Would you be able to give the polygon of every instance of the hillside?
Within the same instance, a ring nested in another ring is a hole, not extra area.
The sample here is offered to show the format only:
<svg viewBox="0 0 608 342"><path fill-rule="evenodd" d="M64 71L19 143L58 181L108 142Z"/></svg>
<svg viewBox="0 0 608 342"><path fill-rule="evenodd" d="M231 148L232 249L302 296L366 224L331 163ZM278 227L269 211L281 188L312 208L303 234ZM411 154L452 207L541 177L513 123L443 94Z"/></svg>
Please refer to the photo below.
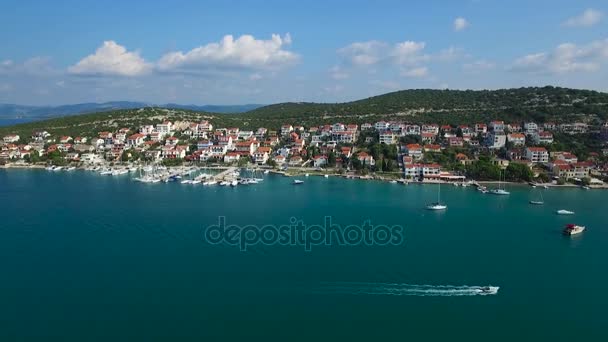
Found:
<svg viewBox="0 0 608 342"><path fill-rule="evenodd" d="M337 121L359 123L381 120L397 120L407 122L432 122L442 124L468 124L498 119L509 121L519 121L532 120L538 122L550 121L562 122L578 120L599 122L608 119L608 94L594 91L551 87L525 88L488 91L428 90L405 90L386 94L352 102L331 104L313 103L283 103L258 108L242 114L224 114L194 111L183 109L170 110L156 107L112 111L59 118L7 127L0 127L0 135L10 133L24 134L28 135L35 129L47 129L55 134L86 135L104 130L111 130L120 127L136 127L142 124L159 122L164 119L175 120L194 120L209 119L217 127L239 127L252 130L260 127L277 128L284 123L299 124L306 126L335 122Z"/></svg>

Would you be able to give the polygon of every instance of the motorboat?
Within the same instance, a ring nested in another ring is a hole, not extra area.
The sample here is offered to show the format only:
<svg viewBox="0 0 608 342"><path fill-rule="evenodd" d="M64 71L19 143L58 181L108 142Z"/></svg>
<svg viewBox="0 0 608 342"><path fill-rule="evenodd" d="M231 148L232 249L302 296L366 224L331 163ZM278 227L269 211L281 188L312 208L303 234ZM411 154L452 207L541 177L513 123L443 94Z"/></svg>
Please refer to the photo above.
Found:
<svg viewBox="0 0 608 342"><path fill-rule="evenodd" d="M232 180L230 184L232 187L236 187L238 185L238 181L236 180L233 180L233 182Z"/></svg>
<svg viewBox="0 0 608 342"><path fill-rule="evenodd" d="M568 224L563 230L563 234L566 235L570 236L575 235L582 233L585 229L585 228L586 227L573 224Z"/></svg>
<svg viewBox="0 0 608 342"><path fill-rule="evenodd" d="M498 293L499 287L495 286L485 286L480 288L479 287L478 291L480 294L489 295L494 295Z"/></svg>
<svg viewBox="0 0 608 342"><path fill-rule="evenodd" d="M302 184L305 182L301 180L297 180L297 179L293 181L293 184L296 185Z"/></svg>
<svg viewBox="0 0 608 342"><path fill-rule="evenodd" d="M535 205L542 205L545 203L542 201L536 201L533 200L529 201L530 204Z"/></svg>
<svg viewBox="0 0 608 342"><path fill-rule="evenodd" d="M68 167L68 168L64 170L68 171L72 171L76 170L76 167L72 166L73 167Z"/></svg>
<svg viewBox="0 0 608 342"><path fill-rule="evenodd" d="M574 215L575 213L575 212L563 209L561 209L556 212L559 215Z"/></svg>
<svg viewBox="0 0 608 342"><path fill-rule="evenodd" d="M434 210L438 211L439 210L443 210L447 209L447 206L443 204L437 203L433 203L426 206L427 211L428 210Z"/></svg>
<svg viewBox="0 0 608 342"><path fill-rule="evenodd" d="M496 195L508 195L511 193L503 189L498 188L500 189L494 189L489 191L489 193Z"/></svg>

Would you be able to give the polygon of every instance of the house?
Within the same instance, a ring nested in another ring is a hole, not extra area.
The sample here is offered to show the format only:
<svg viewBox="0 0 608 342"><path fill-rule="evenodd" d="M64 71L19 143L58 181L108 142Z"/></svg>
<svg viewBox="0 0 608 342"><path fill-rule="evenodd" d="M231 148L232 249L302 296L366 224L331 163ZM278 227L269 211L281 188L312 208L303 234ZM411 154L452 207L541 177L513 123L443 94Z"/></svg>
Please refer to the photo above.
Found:
<svg viewBox="0 0 608 342"><path fill-rule="evenodd" d="M239 154L248 156L253 155L256 150L257 148L258 150L258 142L254 140L249 140L245 141L239 141L235 143L236 150ZM271 148L267 147L265 147L269 149Z"/></svg>
<svg viewBox="0 0 608 342"><path fill-rule="evenodd" d="M321 167L326 165L327 163L327 157L323 155L318 155L320 156L314 156L313 159L313 163L314 167Z"/></svg>
<svg viewBox="0 0 608 342"><path fill-rule="evenodd" d="M173 124L169 121L164 121L164 122L157 125L156 127L156 131L163 137L169 135L173 132Z"/></svg>
<svg viewBox="0 0 608 342"><path fill-rule="evenodd" d="M432 133L428 133L422 132L421 135L421 139L423 143L430 143L434 142L435 138L436 138L436 134Z"/></svg>
<svg viewBox="0 0 608 342"><path fill-rule="evenodd" d="M199 123L199 131L209 132L213 130L213 126L209 121L205 120L204 120Z"/></svg>
<svg viewBox="0 0 608 342"><path fill-rule="evenodd" d="M396 135L391 131L389 130L381 130L379 134L379 141L381 144L385 144L389 145L391 144L395 144L397 139Z"/></svg>
<svg viewBox="0 0 608 342"><path fill-rule="evenodd" d="M504 131L497 130L499 131L492 131L492 133L488 136L487 141L487 146L492 149L498 149L504 147L506 144L506 135L502 132Z"/></svg>
<svg viewBox="0 0 608 342"><path fill-rule="evenodd" d="M115 134L114 137L113 141L116 141L120 143L125 143L127 139L127 134L123 132L119 132Z"/></svg>
<svg viewBox="0 0 608 342"><path fill-rule="evenodd" d="M80 154L76 152L69 152L71 153L67 153L65 157L65 160L71 161L75 161L79 160L79 158Z"/></svg>
<svg viewBox="0 0 608 342"><path fill-rule="evenodd" d="M144 154L146 159L148 159L154 161L160 160L161 156L162 155L160 150L156 149L152 150L146 150Z"/></svg>
<svg viewBox="0 0 608 342"><path fill-rule="evenodd" d="M554 163L552 169L552 173L554 177L562 178L564 179L568 179L575 178L575 175L573 166L569 164L565 163Z"/></svg>
<svg viewBox="0 0 608 342"><path fill-rule="evenodd" d="M525 145L525 134L521 133L511 133L507 135L507 141L513 145L514 146L521 146Z"/></svg>
<svg viewBox="0 0 608 342"><path fill-rule="evenodd" d="M541 131L534 134L533 135L533 141L537 144L551 144L554 142L553 135L551 132L547 131Z"/></svg>
<svg viewBox="0 0 608 342"><path fill-rule="evenodd" d="M511 123L507 125L507 130L512 133L520 133L522 130L521 125L517 123Z"/></svg>
<svg viewBox="0 0 608 342"><path fill-rule="evenodd" d="M256 164L261 165L265 164L268 160L271 151L271 147L259 147L255 152L253 156Z"/></svg>
<svg viewBox="0 0 608 342"><path fill-rule="evenodd" d="M363 165L367 166L371 166L375 165L375 162L374 157L365 152L361 152L357 154L357 158L361 163Z"/></svg>
<svg viewBox="0 0 608 342"><path fill-rule="evenodd" d="M103 132L99 132L99 138L106 140L111 139L113 136L114 135L110 132L105 132L105 131Z"/></svg>
<svg viewBox="0 0 608 342"><path fill-rule="evenodd" d="M290 134L293 130L293 126L291 125L284 125L282 126L281 127L281 134L282 136L286 136Z"/></svg>
<svg viewBox="0 0 608 342"><path fill-rule="evenodd" d="M75 138L74 139L74 144L85 144L87 142L87 138L85 137L77 137Z"/></svg>
<svg viewBox="0 0 608 342"><path fill-rule="evenodd" d="M574 178L576 178L580 179L589 177L591 169L594 163L586 161L588 162L578 162L573 164L569 164L573 167Z"/></svg>
<svg viewBox="0 0 608 342"><path fill-rule="evenodd" d="M349 124L346 126L346 130L350 132L357 132L358 128L358 125L356 124Z"/></svg>
<svg viewBox="0 0 608 342"><path fill-rule="evenodd" d="M160 132L155 131L150 134L150 136L151 140L155 142L160 142L162 140L163 136Z"/></svg>
<svg viewBox="0 0 608 342"><path fill-rule="evenodd" d="M3 139L4 143L8 143L7 144L11 143L15 143L19 141L20 140L20 136L15 134L11 134L11 135L4 136Z"/></svg>
<svg viewBox="0 0 608 342"><path fill-rule="evenodd" d="M179 139L176 137L172 136L168 138L167 138L165 142L165 145L173 146L177 146Z"/></svg>
<svg viewBox="0 0 608 342"><path fill-rule="evenodd" d="M255 134L256 139L258 140L262 140L266 135L268 131L266 128L261 127L259 128L258 128Z"/></svg>
<svg viewBox="0 0 608 342"><path fill-rule="evenodd" d="M336 123L332 125L331 130L334 131L344 131L345 129L345 125L341 123Z"/></svg>
<svg viewBox="0 0 608 342"><path fill-rule="evenodd" d="M408 179L414 178L435 179L439 179L441 172L441 166L438 164L419 164L413 163L415 164L405 164L404 169L404 174L405 178L410 178Z"/></svg>
<svg viewBox="0 0 608 342"><path fill-rule="evenodd" d="M526 149L526 159L534 163L548 163L549 159L549 155L547 150L543 147L529 147L527 148Z"/></svg>
<svg viewBox="0 0 608 342"><path fill-rule="evenodd" d="M507 158L510 160L521 160L524 156L523 150L520 148L512 148L507 151Z"/></svg>
<svg viewBox="0 0 608 342"><path fill-rule="evenodd" d="M608 141L608 122L605 122L600 128L600 138L605 141Z"/></svg>
<svg viewBox="0 0 608 342"><path fill-rule="evenodd" d="M478 134L486 134L487 132L487 125L482 123L479 123L475 125L475 132Z"/></svg>
<svg viewBox="0 0 608 342"><path fill-rule="evenodd" d="M545 122L543 125L543 129L551 131L556 129L557 127L557 125L553 122Z"/></svg>
<svg viewBox="0 0 608 342"><path fill-rule="evenodd" d="M209 140L201 140L197 142L197 149L201 150L204 149L208 148L213 145L213 144L214 143Z"/></svg>
<svg viewBox="0 0 608 342"><path fill-rule="evenodd" d="M294 166L296 166L302 164L303 160L301 156L297 155L293 156L289 159L289 165Z"/></svg>
<svg viewBox="0 0 608 342"><path fill-rule="evenodd" d="M537 124L533 122L525 122L524 125L524 130L525 134L531 135L539 131L539 128Z"/></svg>
<svg viewBox="0 0 608 342"><path fill-rule="evenodd" d="M225 146L227 150L231 150L234 148L232 136L219 136L217 140L217 145L224 146Z"/></svg>
<svg viewBox="0 0 608 342"><path fill-rule="evenodd" d="M461 164L463 165L467 165L473 162L469 159L468 156L462 153L458 153L456 156L456 160Z"/></svg>
<svg viewBox="0 0 608 342"><path fill-rule="evenodd" d="M356 139L356 132L348 131L335 131L337 132L332 132L332 139L338 142L345 143L354 143Z"/></svg>
<svg viewBox="0 0 608 342"><path fill-rule="evenodd" d="M588 125L584 123L572 123L570 124L560 124L559 127L560 131L566 134L583 134L588 132Z"/></svg>
<svg viewBox="0 0 608 342"><path fill-rule="evenodd" d="M227 146L225 145L212 145L209 149L211 158L212 157L217 157L215 158L223 157L227 152Z"/></svg>
<svg viewBox="0 0 608 342"><path fill-rule="evenodd" d="M224 163L230 163L237 162L239 159L240 158L240 154L236 152L229 152L225 154L223 158Z"/></svg>
<svg viewBox="0 0 608 342"><path fill-rule="evenodd" d="M34 131L32 135L32 140L38 141L42 141L47 138L50 137L50 133L46 131Z"/></svg>
<svg viewBox="0 0 608 342"><path fill-rule="evenodd" d="M167 145L162 147L161 153L163 159L183 159L186 155L186 149L181 146L167 146Z"/></svg>
<svg viewBox="0 0 608 342"><path fill-rule="evenodd" d="M436 153L440 153L441 151L441 145L435 144L428 144L424 145L424 152Z"/></svg>
<svg viewBox="0 0 608 342"><path fill-rule="evenodd" d="M281 165L285 163L286 161L286 157L282 155L278 155L273 158L273 159L277 165Z"/></svg>
<svg viewBox="0 0 608 342"><path fill-rule="evenodd" d="M575 163L579 162L577 156L569 152L554 152L550 154L550 155L556 159L554 160L561 160L569 164Z"/></svg>
<svg viewBox="0 0 608 342"><path fill-rule="evenodd" d="M421 127L418 125L406 125L405 128L405 132L403 132L407 135L420 135L421 133Z"/></svg>
<svg viewBox="0 0 608 342"><path fill-rule="evenodd" d="M104 161L101 155L96 154L92 153L83 153L80 157L80 159L83 163L88 164L98 164L103 162Z"/></svg>
<svg viewBox="0 0 608 342"><path fill-rule="evenodd" d="M431 134L435 135L435 136L439 134L439 125L435 124L423 124L421 128L421 133L424 134Z"/></svg>
<svg viewBox="0 0 608 342"><path fill-rule="evenodd" d="M464 141L462 137L450 137L448 140L449 146L452 147L460 147L464 146Z"/></svg>
<svg viewBox="0 0 608 342"><path fill-rule="evenodd" d="M422 146L418 144L409 144L405 146L405 151L406 155L410 156L414 159L419 159L423 157L423 153Z"/></svg>
<svg viewBox="0 0 608 342"><path fill-rule="evenodd" d="M368 123L363 123L361 126L361 130L369 130L375 127L372 124Z"/></svg>
<svg viewBox="0 0 608 342"><path fill-rule="evenodd" d="M347 158L350 158L352 154L352 148L350 147L342 147L341 150L341 155L343 155Z"/></svg>
<svg viewBox="0 0 608 342"><path fill-rule="evenodd" d="M492 132L504 132L505 128L505 125L503 121L492 121L489 126Z"/></svg>
<svg viewBox="0 0 608 342"><path fill-rule="evenodd" d="M142 127L141 125L139 132L142 134L146 135L146 136L151 134L154 130L154 126L152 125L143 125Z"/></svg>
<svg viewBox="0 0 608 342"><path fill-rule="evenodd" d="M379 121L374 124L374 128L379 131L386 130L389 128L390 124L390 123L383 121Z"/></svg>
<svg viewBox="0 0 608 342"><path fill-rule="evenodd" d="M73 147L75 151L82 153L90 152L88 153L90 153L95 151L95 147L90 145L82 144L75 144Z"/></svg>
<svg viewBox="0 0 608 342"><path fill-rule="evenodd" d="M463 137L469 137L473 135L474 135L474 129L473 129L466 125L460 125L458 128L460 131Z"/></svg>
<svg viewBox="0 0 608 342"><path fill-rule="evenodd" d="M136 133L138 134L134 134L128 137L127 141L127 145L134 147L142 145L144 142L146 135L145 135L141 133Z"/></svg>

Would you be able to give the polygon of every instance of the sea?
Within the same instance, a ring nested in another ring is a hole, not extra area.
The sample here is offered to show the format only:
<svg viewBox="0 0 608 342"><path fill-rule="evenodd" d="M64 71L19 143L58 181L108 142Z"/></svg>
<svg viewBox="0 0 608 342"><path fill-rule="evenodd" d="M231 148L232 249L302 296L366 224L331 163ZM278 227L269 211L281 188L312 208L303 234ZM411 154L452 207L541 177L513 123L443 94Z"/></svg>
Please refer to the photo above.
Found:
<svg viewBox="0 0 608 342"><path fill-rule="evenodd" d="M102 176L88 171L54 172L39 170L0 169L0 341L240 341L247 340L286 341L608 341L608 192L601 190L563 189L536 189L526 186L508 186L509 196L484 195L470 187L403 184L338 178L302 177L302 185L292 185L293 178L267 174L259 184L233 187L208 186L173 183L144 184L133 181L130 176ZM348 226L370 224L375 227L402 227L401 240L386 243L380 234L375 241L336 240L308 245L251 238L245 248L231 240L218 240L207 233L223 224L253 231L256 227L290 225L295 222L322 227L328 218L345 233ZM568 222L587 226L580 236L565 237L560 232ZM449 208L441 213L423 209L439 196ZM555 215L559 208L576 212L571 216ZM486 285L500 288L494 295L483 292ZM545 205L529 205L542 196Z"/></svg>

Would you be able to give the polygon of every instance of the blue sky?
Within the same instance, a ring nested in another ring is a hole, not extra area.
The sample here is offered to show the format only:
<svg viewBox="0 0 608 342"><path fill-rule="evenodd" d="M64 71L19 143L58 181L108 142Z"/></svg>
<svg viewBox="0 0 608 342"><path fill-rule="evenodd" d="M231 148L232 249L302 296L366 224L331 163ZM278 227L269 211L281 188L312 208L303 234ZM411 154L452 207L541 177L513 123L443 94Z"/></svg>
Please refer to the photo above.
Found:
<svg viewBox="0 0 608 342"><path fill-rule="evenodd" d="M489 89L550 84L608 91L608 5L605 1L517 0L414 1L275 1L51 1L3 0L0 6L0 102L38 105L129 100L157 103L232 104L296 101L346 101L407 88Z"/></svg>

